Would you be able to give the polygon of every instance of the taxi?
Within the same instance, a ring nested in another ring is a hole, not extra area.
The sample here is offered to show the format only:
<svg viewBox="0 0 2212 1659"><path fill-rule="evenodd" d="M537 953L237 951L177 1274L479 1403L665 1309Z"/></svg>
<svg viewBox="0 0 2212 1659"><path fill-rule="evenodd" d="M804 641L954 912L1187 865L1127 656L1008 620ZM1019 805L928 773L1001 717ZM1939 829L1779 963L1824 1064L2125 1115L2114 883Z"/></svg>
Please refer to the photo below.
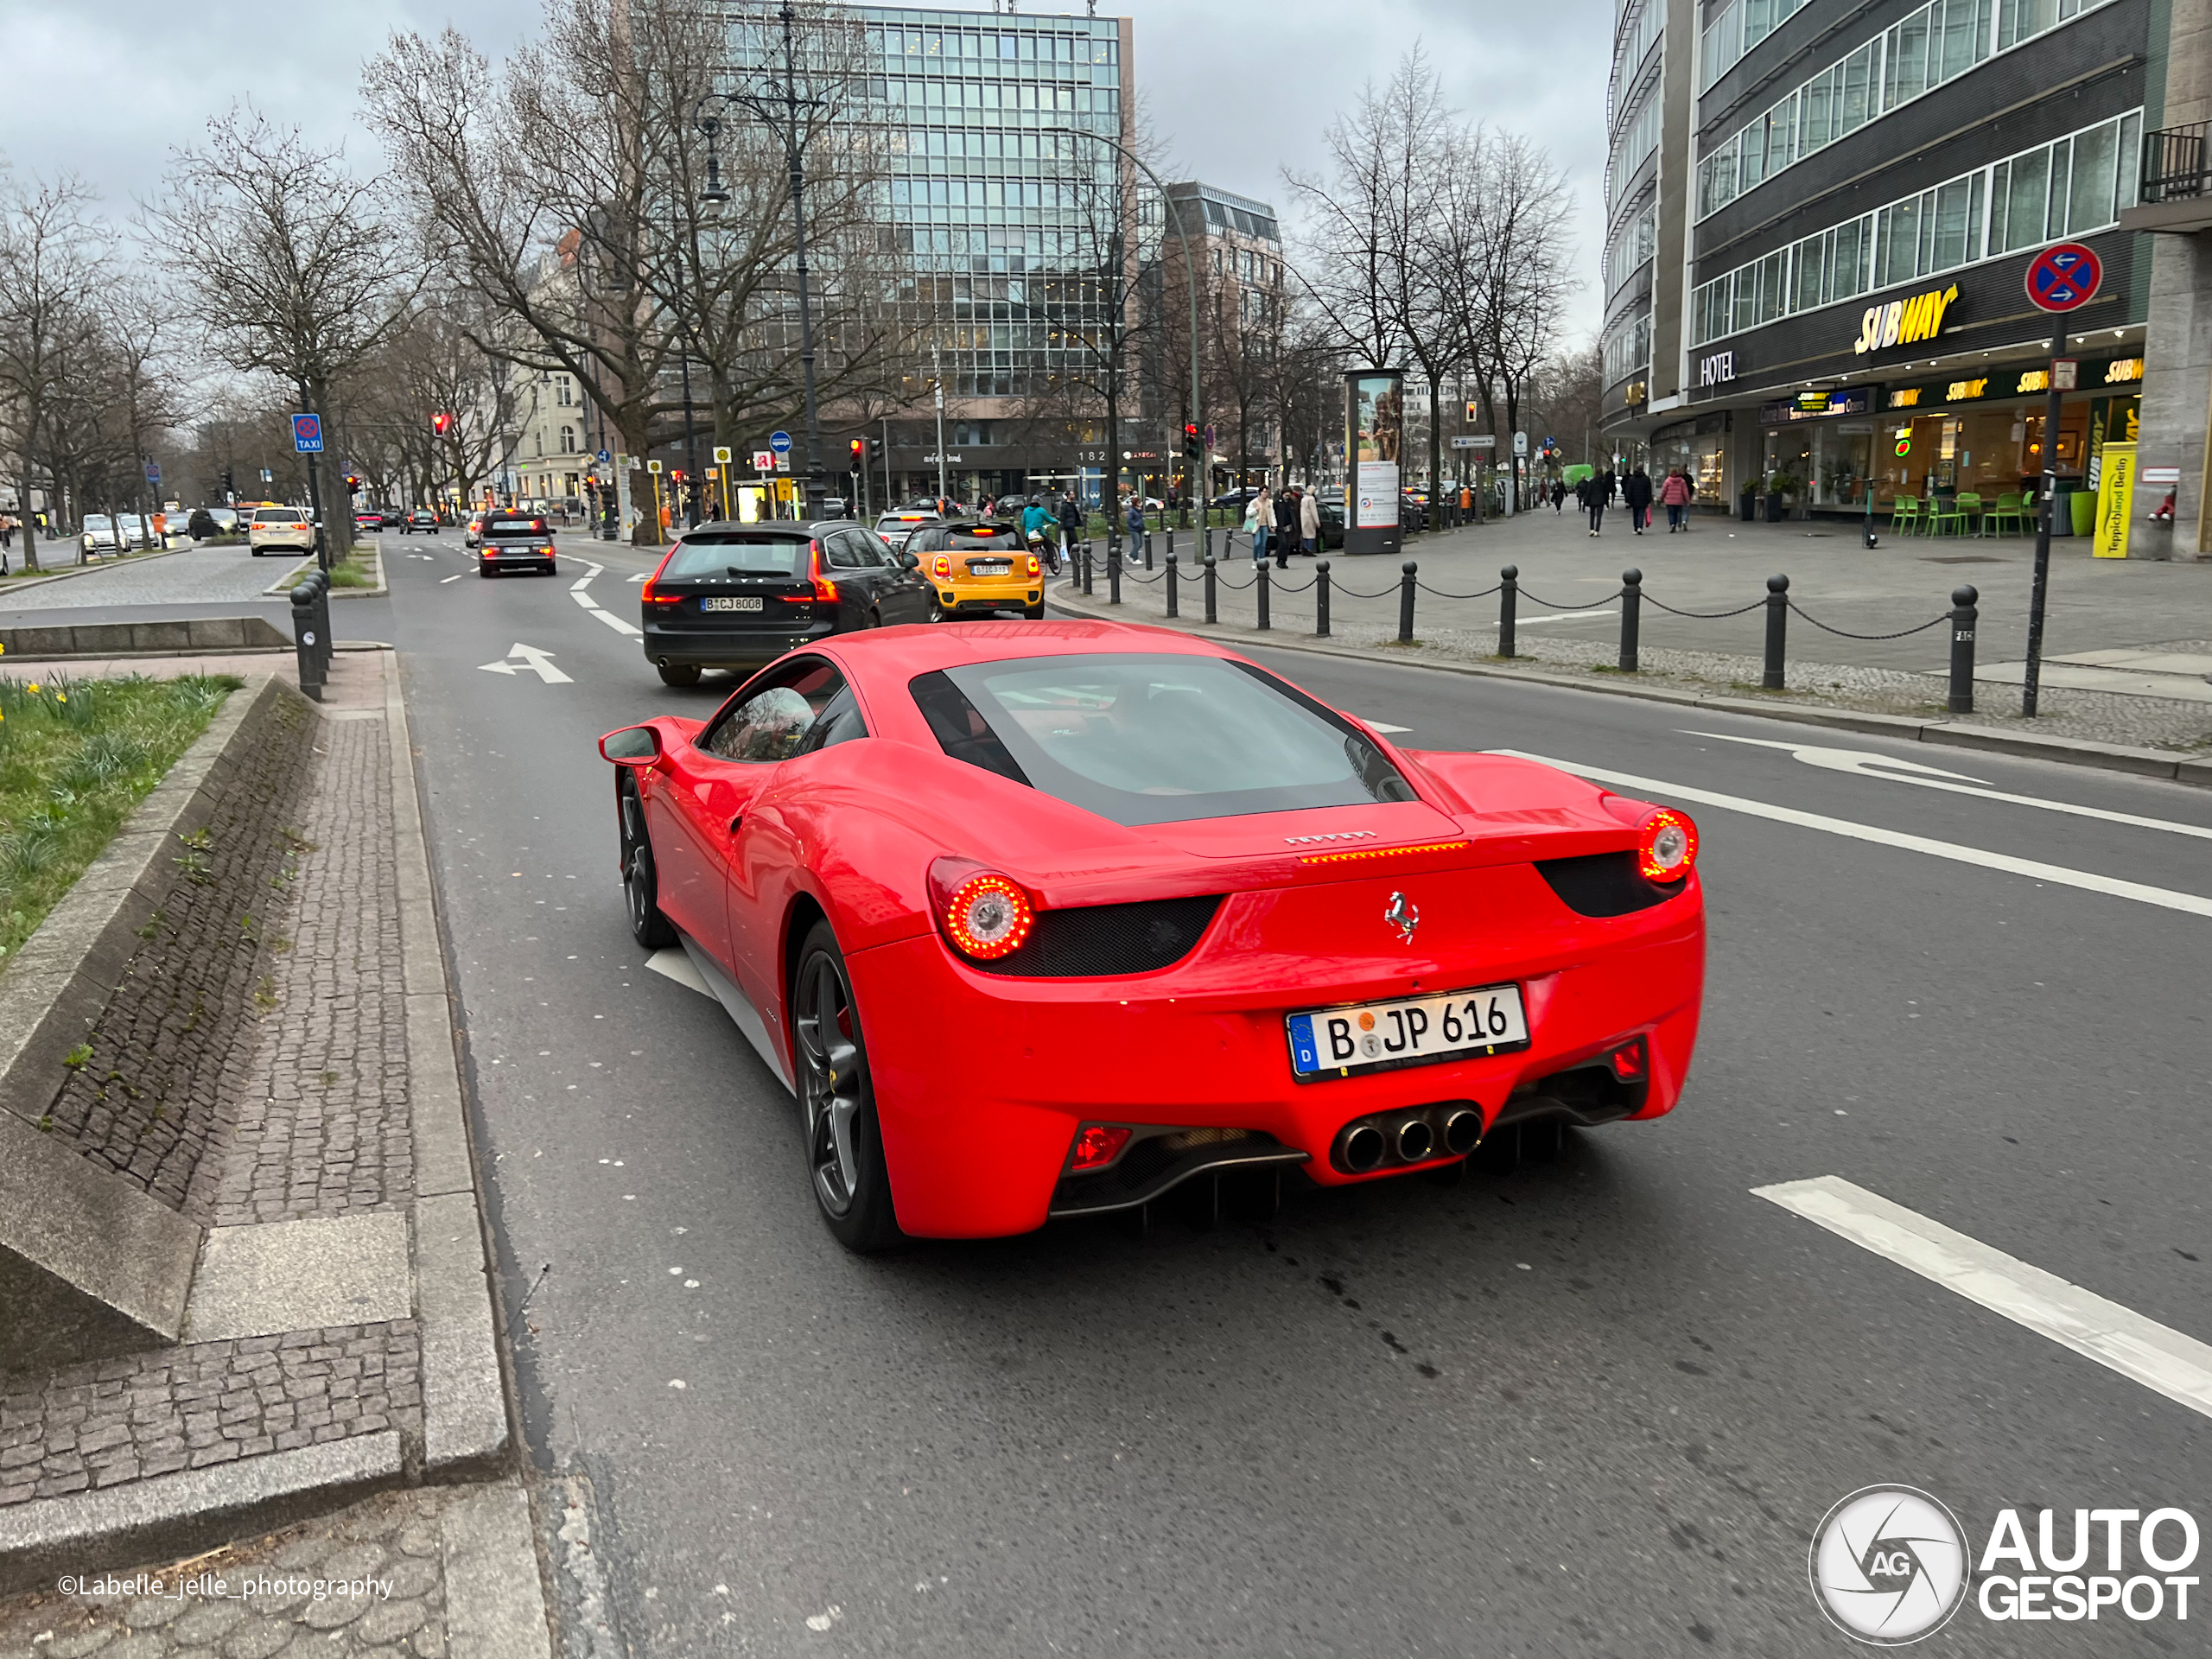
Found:
<svg viewBox="0 0 2212 1659"><path fill-rule="evenodd" d="M929 617L931 621L1018 609L1033 620L1044 617L1043 580L1039 556L1029 552L1017 524L976 517L927 524L910 536L904 550L919 559L919 573L931 586Z"/></svg>

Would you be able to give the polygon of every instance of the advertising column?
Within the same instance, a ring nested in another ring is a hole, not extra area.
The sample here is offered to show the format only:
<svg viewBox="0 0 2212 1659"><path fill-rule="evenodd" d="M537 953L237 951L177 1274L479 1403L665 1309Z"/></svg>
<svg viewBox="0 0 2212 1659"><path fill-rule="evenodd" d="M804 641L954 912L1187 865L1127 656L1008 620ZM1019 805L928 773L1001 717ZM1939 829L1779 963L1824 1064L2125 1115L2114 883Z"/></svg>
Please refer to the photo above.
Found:
<svg viewBox="0 0 2212 1659"><path fill-rule="evenodd" d="M1401 462L1403 432L1403 374L1394 369L1363 369L1346 373L1346 467L1344 555L1398 553L1402 548L1400 503Z"/></svg>

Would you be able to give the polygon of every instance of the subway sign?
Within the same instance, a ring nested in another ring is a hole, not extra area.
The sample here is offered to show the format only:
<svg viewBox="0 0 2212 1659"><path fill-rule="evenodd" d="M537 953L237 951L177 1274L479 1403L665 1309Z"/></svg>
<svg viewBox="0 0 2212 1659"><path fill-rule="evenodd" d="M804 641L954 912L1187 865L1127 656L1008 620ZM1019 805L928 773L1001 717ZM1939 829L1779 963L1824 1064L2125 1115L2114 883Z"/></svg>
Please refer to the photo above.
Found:
<svg viewBox="0 0 2212 1659"><path fill-rule="evenodd" d="M1940 333L1947 308L1960 297L1955 283L1944 289L1929 291L1865 309L1861 331L1854 343L1854 353L1863 354L1902 344L1911 344L1932 339Z"/></svg>

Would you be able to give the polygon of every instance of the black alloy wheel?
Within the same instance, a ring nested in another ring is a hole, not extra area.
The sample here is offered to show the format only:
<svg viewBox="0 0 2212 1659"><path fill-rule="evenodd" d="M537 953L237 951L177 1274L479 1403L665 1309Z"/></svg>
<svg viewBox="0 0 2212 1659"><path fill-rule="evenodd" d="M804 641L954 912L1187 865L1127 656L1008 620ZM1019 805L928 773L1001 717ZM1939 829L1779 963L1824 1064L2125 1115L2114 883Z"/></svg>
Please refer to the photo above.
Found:
<svg viewBox="0 0 2212 1659"><path fill-rule="evenodd" d="M944 607L940 595L933 590L930 598L926 620L932 624L944 623L947 619L947 613Z"/></svg>
<svg viewBox="0 0 2212 1659"><path fill-rule="evenodd" d="M895 1218L861 1020L845 965L827 922L817 923L801 948L792 999L792 1025L810 1185L826 1225L842 1245L857 1253L880 1252L902 1237Z"/></svg>
<svg viewBox="0 0 2212 1659"><path fill-rule="evenodd" d="M623 878L626 915L634 940L642 947L655 950L677 944L677 931L658 906L657 872L643 818L642 804L634 789L626 782L618 797L623 849Z"/></svg>

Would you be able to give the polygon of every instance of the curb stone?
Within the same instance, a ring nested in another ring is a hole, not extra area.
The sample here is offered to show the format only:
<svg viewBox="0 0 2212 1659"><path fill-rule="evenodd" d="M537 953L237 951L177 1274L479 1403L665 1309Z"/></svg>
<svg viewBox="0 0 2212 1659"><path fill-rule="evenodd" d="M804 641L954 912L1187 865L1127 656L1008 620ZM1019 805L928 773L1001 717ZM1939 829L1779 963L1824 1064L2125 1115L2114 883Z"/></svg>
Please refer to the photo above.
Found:
<svg viewBox="0 0 2212 1659"><path fill-rule="evenodd" d="M76 566L29 578L12 578L0 583L0 595L32 589L52 582L173 556L196 549L196 543L194 547L166 549L134 556L110 563Z"/></svg>
<svg viewBox="0 0 2212 1659"><path fill-rule="evenodd" d="M333 587L327 591L332 601L346 598L367 598L388 595L389 590L382 563L382 544L372 543L375 554L376 582L373 587L363 588L342 588ZM315 556L311 553L293 566L282 572L273 585L263 590L263 597L289 598L292 579L315 563Z"/></svg>
<svg viewBox="0 0 2212 1659"><path fill-rule="evenodd" d="M1329 643L1306 637L1217 624L1211 627L1156 617L1123 618L1109 604L1082 598L1071 583L1052 593L1048 602L1065 614L1084 620L1120 620L1236 643L1240 647L1297 651L1363 662L1382 663L1522 684L1706 709L1778 721L1998 753L2165 779L2198 787L2212 787L2212 758L2174 751L2010 731L1952 721L1694 692L1596 677L1586 678Z"/></svg>

